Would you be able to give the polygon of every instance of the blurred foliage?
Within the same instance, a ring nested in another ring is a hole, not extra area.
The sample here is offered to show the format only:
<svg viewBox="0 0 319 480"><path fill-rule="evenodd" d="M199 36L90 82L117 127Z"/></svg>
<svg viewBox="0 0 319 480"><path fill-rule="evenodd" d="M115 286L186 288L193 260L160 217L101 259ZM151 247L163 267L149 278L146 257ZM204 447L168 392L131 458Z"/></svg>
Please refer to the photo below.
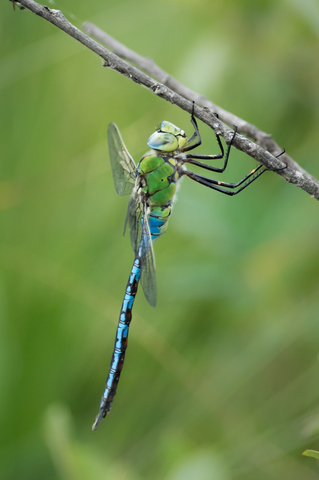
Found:
<svg viewBox="0 0 319 480"><path fill-rule="evenodd" d="M128 237L122 237L127 200L115 194L107 152L106 132L109 122L116 121L129 150L138 162L155 127L165 118L192 134L189 115L101 65L101 60L62 32L26 10L14 11L8 0L0 5L1 182L0 187L1 246L0 251L0 357L1 381L0 478L7 480L63 479L238 480L317 480L318 464L300 455L306 448L319 449L319 247L318 201L269 172L238 197L227 198L186 179L181 187L167 233L155 246L158 278L158 306L152 310L140 290L135 304L126 363L112 411L94 434L91 429L98 407L109 365L119 311L133 257ZM309 172L318 177L319 85L319 5L311 0L226 0L101 1L64 1L47 3L65 14L79 29L83 21L92 21L138 53L150 57L179 80L234 113L272 134L278 143ZM224 180L237 181L255 165L251 159L234 149ZM202 124L203 153L216 153L218 149L213 133Z"/></svg>
<svg viewBox="0 0 319 480"><path fill-rule="evenodd" d="M302 455L307 456L315 458L319 460L319 453L318 451L310 450L306 450L306 451L302 453L304 454Z"/></svg>

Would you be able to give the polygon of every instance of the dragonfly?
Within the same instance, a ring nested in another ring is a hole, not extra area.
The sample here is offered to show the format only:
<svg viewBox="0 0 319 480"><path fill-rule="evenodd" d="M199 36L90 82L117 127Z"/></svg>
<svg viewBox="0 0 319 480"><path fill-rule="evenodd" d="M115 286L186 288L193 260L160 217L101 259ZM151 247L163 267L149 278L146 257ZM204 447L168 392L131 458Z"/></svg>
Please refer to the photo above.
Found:
<svg viewBox="0 0 319 480"><path fill-rule="evenodd" d="M156 306L156 281L153 243L166 232L178 184L185 175L200 184L227 195L233 196L241 192L265 172L268 168L260 164L237 183L228 183L203 176L187 169L186 163L214 172L222 173L226 170L231 149L237 130L235 126L225 154L219 134L215 134L221 152L214 155L206 155L187 153L201 145L201 138L194 112L194 101L191 116L191 123L195 131L188 139L184 131L168 121L163 121L160 126L149 138L147 143L150 150L145 154L137 165L128 151L123 141L118 127L113 123L109 125L107 133L110 159L115 188L118 195L130 195L124 229L129 225L131 243L135 257L127 284L119 318L113 353L104 391L100 404L99 412L91 429L96 430L102 418L106 416L111 409L123 366L128 342L129 327L132 319L132 310L139 283L141 284L145 297L151 306ZM202 162L217 159L224 159L222 167L215 167Z"/></svg>

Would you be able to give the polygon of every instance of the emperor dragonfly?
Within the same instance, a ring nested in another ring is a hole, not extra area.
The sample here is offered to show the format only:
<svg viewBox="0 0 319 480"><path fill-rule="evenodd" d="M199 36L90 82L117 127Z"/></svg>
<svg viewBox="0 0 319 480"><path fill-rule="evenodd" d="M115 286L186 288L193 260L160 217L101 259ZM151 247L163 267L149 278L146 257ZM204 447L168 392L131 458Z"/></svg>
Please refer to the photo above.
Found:
<svg viewBox="0 0 319 480"><path fill-rule="evenodd" d="M237 131L236 125L228 146L222 168L214 167L198 161L220 159L224 158L224 150L219 135L216 136L221 153L214 155L196 155L186 153L201 145L201 139L194 113L194 102L190 120L195 130L192 136L188 139L184 131L167 121L162 122L159 129L150 136L147 143L151 150L144 155L137 166L124 144L117 126L112 122L108 128L108 142L113 178L118 195L130 194L125 226L129 224L131 242L135 256L122 304L112 358L104 392L100 404L100 409L92 428L94 430L111 409L122 369L127 346L129 326L132 318L132 309L139 282L140 281L146 298L153 307L156 303L156 281L153 242L165 233L171 213L177 184L184 175L201 184L225 194L233 196L242 191L268 169L261 164L237 183L226 183L202 176L186 169L185 164L189 163L208 170L221 173L226 169L231 147Z"/></svg>

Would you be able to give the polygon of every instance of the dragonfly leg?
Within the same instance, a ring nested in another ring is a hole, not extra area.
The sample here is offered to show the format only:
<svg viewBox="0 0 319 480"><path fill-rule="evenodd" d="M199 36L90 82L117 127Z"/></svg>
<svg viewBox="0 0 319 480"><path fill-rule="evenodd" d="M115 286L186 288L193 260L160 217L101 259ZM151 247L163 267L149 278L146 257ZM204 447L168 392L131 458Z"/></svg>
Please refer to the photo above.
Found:
<svg viewBox="0 0 319 480"><path fill-rule="evenodd" d="M185 163L189 163L200 167L208 170L221 173L224 172L227 167L231 148L235 137L237 132L237 126L234 125L234 132L227 149L223 167L213 167L204 163L198 161L195 159L204 159L209 160L219 158L223 158L224 152L223 150L223 156L215 155L198 155L188 154L184 160ZM220 138L219 141L220 143Z"/></svg>
<svg viewBox="0 0 319 480"><path fill-rule="evenodd" d="M202 176L190 171L186 171L185 173L188 177L197 182L203 185L220 192L230 196L234 196L242 191L249 185L254 181L263 173L268 169L264 168L254 175L259 167L256 168L239 182L237 184L222 182ZM237 190L227 190L227 188L234 189L238 186L241 187ZM242 184L248 178L250 179L246 183Z"/></svg>
<svg viewBox="0 0 319 480"><path fill-rule="evenodd" d="M220 192L230 196L233 196L239 193L252 183L266 171L271 170L261 164L254 169L237 183L230 183L219 181L213 179L196 174L190 171L185 171L185 175L201 184ZM288 167L286 165L283 167L272 170L275 171L282 170ZM277 158L284 153L284 151L275 157ZM237 187L241 187L238 190L234 191Z"/></svg>
<svg viewBox="0 0 319 480"><path fill-rule="evenodd" d="M188 140L188 144L189 144L197 137L198 140L197 140L196 144L195 144L188 149L190 149L195 148L200 145L201 145L201 138L199 132L199 131L196 120L194 114L195 101L192 102L192 107L191 122L193 126L195 131L192 135Z"/></svg>
<svg viewBox="0 0 319 480"><path fill-rule="evenodd" d="M194 149L201 145L201 139L196 119L194 115L194 109L195 103L193 100L193 104L191 118L191 122L193 126L195 131L188 141L188 144L195 138L197 137L197 142L182 149L181 148L181 152L186 152ZM221 152L220 154L204 156L205 157L200 157L198 158L215 159L220 159L224 157L224 150L219 135L215 134L216 136L217 141L219 145ZM218 119L218 114L215 113L215 114Z"/></svg>

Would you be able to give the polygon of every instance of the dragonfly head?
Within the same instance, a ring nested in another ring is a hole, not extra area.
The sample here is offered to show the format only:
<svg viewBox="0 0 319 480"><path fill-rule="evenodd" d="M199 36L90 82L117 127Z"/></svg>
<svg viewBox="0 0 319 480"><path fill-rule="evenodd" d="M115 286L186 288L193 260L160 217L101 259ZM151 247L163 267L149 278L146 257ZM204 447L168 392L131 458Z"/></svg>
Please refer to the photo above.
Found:
<svg viewBox="0 0 319 480"><path fill-rule="evenodd" d="M161 124L159 129L150 136L147 143L150 148L166 152L172 152L181 148L186 145L188 140L186 135L184 131L180 129L171 123L167 121L163 121Z"/></svg>

